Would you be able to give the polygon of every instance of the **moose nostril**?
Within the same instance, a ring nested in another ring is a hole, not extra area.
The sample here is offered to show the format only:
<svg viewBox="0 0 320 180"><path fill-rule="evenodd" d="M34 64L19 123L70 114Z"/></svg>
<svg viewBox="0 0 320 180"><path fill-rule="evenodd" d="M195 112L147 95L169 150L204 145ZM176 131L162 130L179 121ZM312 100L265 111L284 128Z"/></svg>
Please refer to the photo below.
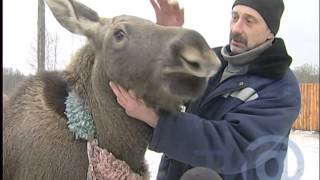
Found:
<svg viewBox="0 0 320 180"><path fill-rule="evenodd" d="M193 62L189 60L182 56L181 55L181 59L188 64L191 68L195 69L199 69L200 68L200 64L196 62Z"/></svg>

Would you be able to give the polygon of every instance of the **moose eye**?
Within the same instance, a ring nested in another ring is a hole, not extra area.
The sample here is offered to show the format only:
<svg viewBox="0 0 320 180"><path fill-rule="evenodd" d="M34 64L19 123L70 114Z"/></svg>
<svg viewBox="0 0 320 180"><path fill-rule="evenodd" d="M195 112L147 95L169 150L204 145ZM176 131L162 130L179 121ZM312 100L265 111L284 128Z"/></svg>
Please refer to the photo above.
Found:
<svg viewBox="0 0 320 180"><path fill-rule="evenodd" d="M122 41L120 40L124 39L125 35L125 32L123 30L119 29L120 30L116 30L114 33L114 36L117 41Z"/></svg>

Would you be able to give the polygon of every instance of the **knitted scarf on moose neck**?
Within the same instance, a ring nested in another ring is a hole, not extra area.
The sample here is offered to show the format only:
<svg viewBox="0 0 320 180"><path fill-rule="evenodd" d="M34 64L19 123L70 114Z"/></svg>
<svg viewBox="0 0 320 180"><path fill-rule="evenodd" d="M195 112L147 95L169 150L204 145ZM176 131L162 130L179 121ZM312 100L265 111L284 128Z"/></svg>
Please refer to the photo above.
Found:
<svg viewBox="0 0 320 180"><path fill-rule="evenodd" d="M96 136L96 130L92 116L88 107L74 92L70 92L66 99L65 104L66 105L65 114L68 120L67 121L68 127L70 131L74 133L76 139L80 138L85 140L90 141Z"/></svg>
<svg viewBox="0 0 320 180"><path fill-rule="evenodd" d="M88 107L74 92L70 92L66 99L65 103L66 105L65 114L68 119L67 122L69 130L74 133L76 139L82 139L87 140L87 152L88 156L89 164L87 175L87 180L146 180L150 178L148 173L142 176L132 171L129 166L125 161L119 160L110 152L105 149L99 148L97 139L95 139L96 135L96 130L92 116Z"/></svg>

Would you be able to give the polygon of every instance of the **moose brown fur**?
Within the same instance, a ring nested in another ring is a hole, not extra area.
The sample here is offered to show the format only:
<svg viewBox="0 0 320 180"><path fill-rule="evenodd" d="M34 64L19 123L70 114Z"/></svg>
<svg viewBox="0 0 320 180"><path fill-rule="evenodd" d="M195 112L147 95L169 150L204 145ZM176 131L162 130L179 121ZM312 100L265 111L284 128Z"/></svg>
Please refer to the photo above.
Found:
<svg viewBox="0 0 320 180"><path fill-rule="evenodd" d="M146 20L131 16L119 16L112 18L100 18L97 13L80 3L66 0L47 0L48 5L57 19L65 28L74 33L85 35L88 39L88 43L76 53L67 69L61 72L49 72L41 73L30 78L14 93L6 103L4 113L3 131L4 135L4 179L20 180L57 179L79 180L86 179L88 164L85 140L75 140L73 133L69 131L64 113L65 106L64 102L68 92L73 91L88 105L91 111L97 131L97 138L100 146L113 153L117 158L125 161L133 171L142 175L146 172L144 156L148 143L152 135L152 129L143 123L127 116L124 111L118 104L108 84L112 80L127 89L131 89L150 106L158 110L177 111L182 103L197 98L204 91L208 78L216 72L219 66L219 61L200 34L191 30L174 27L163 27Z"/></svg>

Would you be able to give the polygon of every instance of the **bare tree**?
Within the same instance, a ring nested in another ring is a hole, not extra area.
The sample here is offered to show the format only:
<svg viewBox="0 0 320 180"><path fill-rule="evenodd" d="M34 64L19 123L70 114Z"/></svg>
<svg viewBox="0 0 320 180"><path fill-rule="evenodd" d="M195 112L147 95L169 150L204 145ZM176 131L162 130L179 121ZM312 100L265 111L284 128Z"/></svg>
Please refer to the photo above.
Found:
<svg viewBox="0 0 320 180"><path fill-rule="evenodd" d="M46 70L56 70L57 68L58 56L59 38L59 37L56 31L54 35L51 35L47 30L46 32L46 43L45 47L46 51L45 67Z"/></svg>
<svg viewBox="0 0 320 180"><path fill-rule="evenodd" d="M305 63L307 64L304 64L295 68L294 71L295 74L297 78L300 83L319 83L319 67L320 66L311 64Z"/></svg>
<svg viewBox="0 0 320 180"><path fill-rule="evenodd" d="M26 75L25 77L19 70L15 70L12 68L3 68L3 94L8 95L10 95L17 87L20 83L26 79Z"/></svg>
<svg viewBox="0 0 320 180"><path fill-rule="evenodd" d="M45 70L49 70L49 71L57 69L58 61L59 44L60 40L58 33L56 31L53 35L46 30L45 31ZM31 68L35 71L37 71L38 64L37 55L37 48L34 43L31 43L30 46L29 56L27 60L27 62ZM35 37L34 42L36 42L37 41Z"/></svg>
<svg viewBox="0 0 320 180"><path fill-rule="evenodd" d="M37 38L38 36L37 43L37 60L38 64L37 68L37 72L41 72L45 70L45 6L43 0L38 0L38 20L37 24L38 28L38 33Z"/></svg>
<svg viewBox="0 0 320 180"><path fill-rule="evenodd" d="M37 72L38 63L37 52L37 39L38 38L34 37L34 41L31 43L30 44L29 56L26 60L28 65L30 66L33 71L33 72Z"/></svg>

